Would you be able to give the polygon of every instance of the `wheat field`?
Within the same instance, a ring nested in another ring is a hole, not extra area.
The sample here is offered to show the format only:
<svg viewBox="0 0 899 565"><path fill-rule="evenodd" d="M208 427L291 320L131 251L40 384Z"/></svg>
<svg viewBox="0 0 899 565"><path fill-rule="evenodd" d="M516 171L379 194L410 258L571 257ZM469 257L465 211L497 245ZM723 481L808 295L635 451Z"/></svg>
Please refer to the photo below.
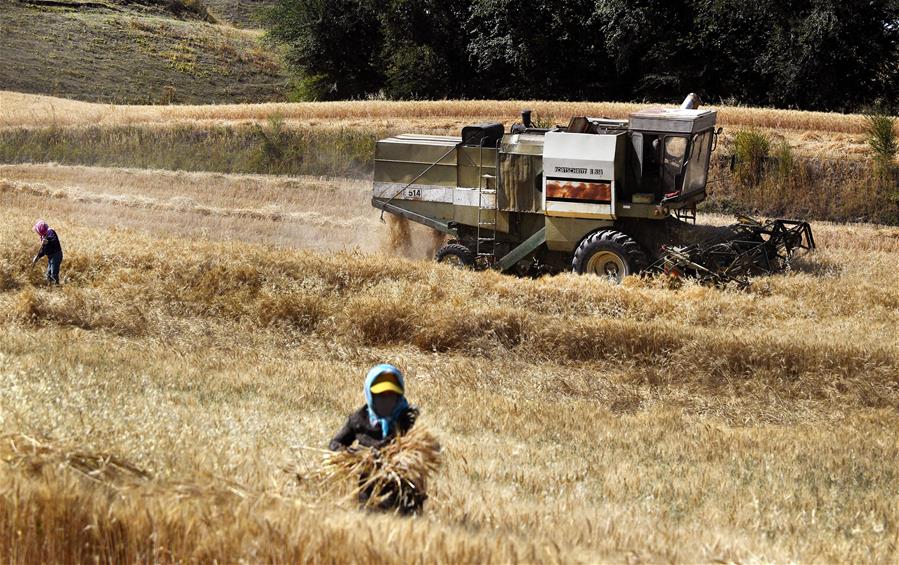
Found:
<svg viewBox="0 0 899 565"><path fill-rule="evenodd" d="M163 130L178 126L195 127L199 130L213 126L236 126L264 122L273 118L281 119L288 127L306 129L409 132L423 132L456 135L462 126L483 121L497 121L507 124L517 121L521 108L532 108L540 118L565 124L571 116L583 115L625 118L635 110L660 106L655 104L591 102L513 101L366 101L156 106L117 105L90 103L46 96L0 91L0 129L53 127L66 128L138 126ZM865 121L862 115L741 107L716 106L719 122L727 136L740 129L760 129L776 140L784 140L800 155L840 160L847 158L860 159L867 156L868 150L865 138Z"/></svg>
<svg viewBox="0 0 899 565"><path fill-rule="evenodd" d="M273 177L35 164L0 166L0 474L0 559L9 563L154 562L397 563L896 562L899 542L899 229L870 225L813 224L820 251L798 260L787 275L758 279L748 292L634 278L615 288L590 277L562 276L534 280L455 270L424 261L439 240L426 230L413 229L408 243L401 225L380 223L362 181L313 177ZM444 446L444 464L432 482L425 514L415 519L365 513L319 478L324 446L360 402L365 369L384 360L406 371L408 395L422 410L421 422ZM64 248L63 287L49 289L29 263L37 244L29 226L40 215L58 229Z"/></svg>
<svg viewBox="0 0 899 565"><path fill-rule="evenodd" d="M155 106L97 104L39 95L0 91L0 127L23 126L124 125L151 123L176 123L180 121L227 121L264 120L275 115L291 120L363 119L378 118L474 118L507 120L516 117L523 107L532 107L545 117L565 118L580 115L625 118L631 112L660 105L605 102L504 101L480 100L408 101L369 100L328 102L195 105ZM864 133L864 120L862 115L743 107L716 106L721 124L735 126L854 133Z"/></svg>

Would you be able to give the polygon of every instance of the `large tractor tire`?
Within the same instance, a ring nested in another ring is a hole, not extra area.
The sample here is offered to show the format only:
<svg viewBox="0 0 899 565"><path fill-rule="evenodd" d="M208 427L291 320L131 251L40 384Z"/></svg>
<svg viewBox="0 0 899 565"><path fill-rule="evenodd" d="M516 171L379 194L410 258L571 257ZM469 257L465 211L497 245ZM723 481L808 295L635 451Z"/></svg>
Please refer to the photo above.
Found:
<svg viewBox="0 0 899 565"><path fill-rule="evenodd" d="M435 259L438 263L443 263L457 268L468 269L474 265L474 255L468 247L458 243L449 243L444 245L436 252Z"/></svg>
<svg viewBox="0 0 899 565"><path fill-rule="evenodd" d="M639 244L630 237L620 232L611 230L600 230L590 235L582 241L576 250L572 262L572 271L579 274L594 274L602 277L616 284L620 283L625 276L636 274L647 266L646 256Z"/></svg>

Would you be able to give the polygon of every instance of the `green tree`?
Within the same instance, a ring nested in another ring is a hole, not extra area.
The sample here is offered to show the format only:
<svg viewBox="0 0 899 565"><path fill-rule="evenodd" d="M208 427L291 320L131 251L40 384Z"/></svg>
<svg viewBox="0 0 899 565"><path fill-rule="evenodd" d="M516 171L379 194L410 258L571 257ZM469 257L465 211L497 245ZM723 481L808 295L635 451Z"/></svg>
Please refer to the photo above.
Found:
<svg viewBox="0 0 899 565"><path fill-rule="evenodd" d="M618 92L619 98L675 99L690 91L699 91L707 100L734 99L745 103L827 110L857 109L878 100L896 99L899 80L899 2L895 0L759 0L753 3L742 0L597 0L596 13L605 34L605 43L622 87Z"/></svg>
<svg viewBox="0 0 899 565"><path fill-rule="evenodd" d="M692 90L711 103L722 100L761 105L827 110L858 110L876 103L895 106L899 93L899 0L511 0L281 0L268 12L269 38L285 46L288 62L297 74L300 96L310 99L348 99L382 91L392 98L498 97L515 98L676 101Z"/></svg>
<svg viewBox="0 0 899 565"><path fill-rule="evenodd" d="M697 4L693 15L694 33L690 38L692 49L700 63L696 74L688 78L696 83L695 88L705 94L709 100L727 99L749 104L770 104L769 95L773 78L768 68L758 63L759 56L766 48L771 38L777 3L771 0L760 0L753 2L742 0L716 0Z"/></svg>
<svg viewBox="0 0 899 565"><path fill-rule="evenodd" d="M286 45L286 61L298 76L299 96L306 99L319 100L356 98L381 90L384 81L383 68L379 57L383 40L380 17L384 2L377 0L279 0L265 15L268 39Z"/></svg>
<svg viewBox="0 0 899 565"><path fill-rule="evenodd" d="M705 63L699 54L694 52L692 39L694 35L692 3L686 0L600 0L595 4L595 16L601 26L608 55L613 63L616 79L616 99L668 99L681 98L689 91L702 91L695 79L700 76Z"/></svg>
<svg viewBox="0 0 899 565"><path fill-rule="evenodd" d="M389 97L405 99L459 97L468 95L473 72L466 53L467 38L464 23L467 19L472 0L391 0L387 4L381 20L384 39L381 55L385 76L385 92Z"/></svg>
<svg viewBox="0 0 899 565"><path fill-rule="evenodd" d="M892 0L795 0L771 5L772 33L761 56L756 61L757 69L769 77L768 104L809 109L832 110L852 110L871 103L880 98L896 99L899 77L899 2Z"/></svg>
<svg viewBox="0 0 899 565"><path fill-rule="evenodd" d="M474 0L468 25L470 41L469 53L480 77L469 94L473 96L485 96L562 99L601 99L610 97L608 78L609 62L604 49L602 29L594 16L594 0L570 0L566 2L547 0Z"/></svg>

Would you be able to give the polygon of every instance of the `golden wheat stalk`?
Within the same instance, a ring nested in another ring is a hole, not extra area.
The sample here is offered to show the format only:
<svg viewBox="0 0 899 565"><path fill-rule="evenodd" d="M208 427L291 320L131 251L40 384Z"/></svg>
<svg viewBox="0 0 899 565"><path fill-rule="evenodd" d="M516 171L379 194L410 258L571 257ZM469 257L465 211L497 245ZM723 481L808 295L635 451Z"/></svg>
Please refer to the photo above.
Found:
<svg viewBox="0 0 899 565"><path fill-rule="evenodd" d="M424 495L428 478L439 469L442 463L442 453L440 444L430 432L422 428L417 428L378 450L365 448L325 454L323 468L323 481L331 487L351 485L350 496L357 496L363 492L371 492L364 504L369 507L378 506L391 496L398 494L400 498L413 489Z"/></svg>

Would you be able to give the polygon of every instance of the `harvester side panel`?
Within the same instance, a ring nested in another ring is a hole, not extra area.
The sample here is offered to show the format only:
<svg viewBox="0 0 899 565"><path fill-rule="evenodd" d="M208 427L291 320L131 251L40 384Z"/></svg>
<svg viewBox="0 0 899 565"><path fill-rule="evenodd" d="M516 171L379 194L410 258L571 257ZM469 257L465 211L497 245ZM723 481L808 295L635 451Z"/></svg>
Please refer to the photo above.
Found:
<svg viewBox="0 0 899 565"><path fill-rule="evenodd" d="M589 234L601 229L614 227L614 220L606 219L592 219L561 217L545 216L546 244L549 250L570 253L574 251L582 240Z"/></svg>
<svg viewBox="0 0 899 565"><path fill-rule="evenodd" d="M372 197L376 207L388 203L397 209L413 212L409 217L424 216L443 223L453 222L476 227L479 205L496 209L496 195L490 191L479 197L479 187L486 187L488 178L496 176L496 149L491 147L473 147L460 145L462 138L447 136L401 135L378 141L376 148ZM495 219L497 232L509 232L509 214L499 213Z"/></svg>
<svg viewBox="0 0 899 565"><path fill-rule="evenodd" d="M457 181L456 186L467 188L477 188L485 186L483 175L496 176L496 148L459 146L456 151L457 159Z"/></svg>
<svg viewBox="0 0 899 565"><path fill-rule="evenodd" d="M618 146L625 143L626 137L624 133L603 135L548 132L545 136L543 161L544 167L544 180L543 189L544 209L547 216L605 219L615 219L616 193L617 185L623 181L623 166L616 163L616 155L620 153Z"/></svg>
<svg viewBox="0 0 899 565"><path fill-rule="evenodd" d="M433 186L456 187L457 175L456 169L457 157L454 149L460 138L444 136L423 136L401 135L379 141L376 146L374 183L382 185L376 192L384 192L387 184L398 185L396 198L402 198L403 194L399 194L401 187L409 183L424 186Z"/></svg>

